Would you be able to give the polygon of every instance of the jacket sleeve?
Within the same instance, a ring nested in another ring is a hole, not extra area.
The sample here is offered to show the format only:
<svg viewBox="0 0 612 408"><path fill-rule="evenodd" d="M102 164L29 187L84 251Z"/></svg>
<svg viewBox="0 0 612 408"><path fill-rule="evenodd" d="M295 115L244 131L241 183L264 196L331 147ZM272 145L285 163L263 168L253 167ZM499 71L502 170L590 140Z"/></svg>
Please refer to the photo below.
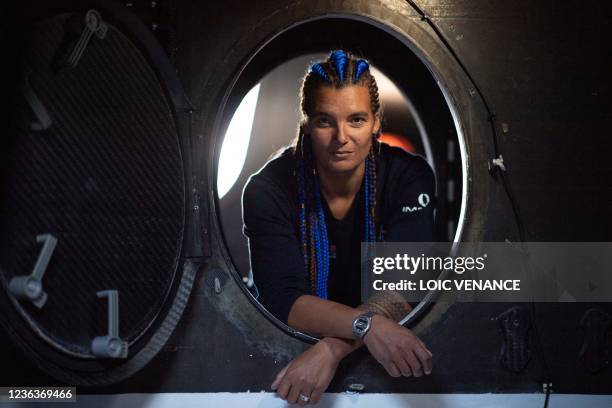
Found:
<svg viewBox="0 0 612 408"><path fill-rule="evenodd" d="M394 178L389 185L391 189L388 209L389 213L386 224L386 231L384 235L384 242L431 242L435 241L434 228L434 218L437 201L436 196L436 183L433 171L425 159L420 156L415 156L409 161L405 161L393 171ZM413 301L408 303L414 308L419 304Z"/></svg>
<svg viewBox="0 0 612 408"><path fill-rule="evenodd" d="M386 231L384 235L384 241L391 242L434 242L434 212L437 202L435 177L433 171L427 162L420 156L415 156L408 162L404 163L393 172L396 176L389 182L389 202L387 207L389 212L386 224Z"/></svg>
<svg viewBox="0 0 612 408"><path fill-rule="evenodd" d="M244 188L242 199L244 228L243 233L248 239L250 258L250 264L254 280L259 292L259 301L269 311L287 325L289 312L293 304L300 296L309 294L308 285L303 263L303 257L300 247L300 240L297 235L291 215L291 206L293 202L278 186L262 177L252 177Z"/></svg>

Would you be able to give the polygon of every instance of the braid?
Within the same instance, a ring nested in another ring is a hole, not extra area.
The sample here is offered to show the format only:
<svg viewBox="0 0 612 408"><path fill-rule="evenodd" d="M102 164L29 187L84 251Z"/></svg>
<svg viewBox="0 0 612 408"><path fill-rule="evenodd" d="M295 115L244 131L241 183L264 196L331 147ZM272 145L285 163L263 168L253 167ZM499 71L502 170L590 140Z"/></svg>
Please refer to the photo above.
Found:
<svg viewBox="0 0 612 408"><path fill-rule="evenodd" d="M306 192L304 176L305 172L304 165L304 140L303 133L300 131L294 153L296 168L294 171L297 181L298 189L299 221L301 247L303 256L304 265L309 265L308 256L307 233L306 206ZM309 280L312 283L312 279ZM312 290L312 285L311 286L311 292Z"/></svg>
<svg viewBox="0 0 612 408"><path fill-rule="evenodd" d="M324 299L327 299L327 285L329 270L329 245L327 236L327 232L324 213L322 205L318 183L316 183L317 188L315 189L316 205L317 241L318 239L317 246L317 266L316 270L317 276L317 290L316 295Z"/></svg>
<svg viewBox="0 0 612 408"><path fill-rule="evenodd" d="M368 82L368 88L370 96L371 103L371 107L373 112L377 112L380 110L380 106L378 88L375 80L373 76L368 72L369 79Z"/></svg>
<svg viewBox="0 0 612 408"><path fill-rule="evenodd" d="M331 53L329 57L329 60L333 65L339 81L341 83L345 82L345 70L348 60L348 56L345 52L340 50L336 50Z"/></svg>
<svg viewBox="0 0 612 408"><path fill-rule="evenodd" d="M374 146L377 142L374 137L372 143L365 165L366 165L364 179L365 177L364 202L365 237L364 241L368 243L366 247L366 257L369 257L373 250L372 243L376 242L376 160L376 150Z"/></svg>
<svg viewBox="0 0 612 408"><path fill-rule="evenodd" d="M327 300L327 285L329 274L329 244L319 184L311 148L311 141L300 126L296 145L294 149L295 165L294 173L297 182L300 238L304 264L312 294ZM301 95L301 110L306 117L312 112L314 91L320 86L333 86L337 88L352 85L366 86L369 90L372 111L375 115L381 110L377 84L370 72L368 61L357 58L341 50L331 52L326 61L313 63L302 82ZM376 167L379 143L377 139L378 135L374 134L371 147L365 162L364 181L364 234L363 241L371 243L376 242Z"/></svg>

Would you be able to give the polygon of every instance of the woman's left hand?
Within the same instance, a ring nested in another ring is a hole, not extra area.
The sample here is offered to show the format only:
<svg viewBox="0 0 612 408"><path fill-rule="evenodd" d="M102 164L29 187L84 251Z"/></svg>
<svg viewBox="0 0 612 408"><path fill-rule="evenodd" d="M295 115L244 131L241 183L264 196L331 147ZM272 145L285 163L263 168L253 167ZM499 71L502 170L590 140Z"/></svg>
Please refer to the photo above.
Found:
<svg viewBox="0 0 612 408"><path fill-rule="evenodd" d="M297 403L300 405L315 404L319 402L322 394L327 388L333 378L340 360L339 356L334 351L330 345L323 341L319 341L292 361L279 372L275 380L271 386L272 390L276 390L279 397L292 404Z"/></svg>

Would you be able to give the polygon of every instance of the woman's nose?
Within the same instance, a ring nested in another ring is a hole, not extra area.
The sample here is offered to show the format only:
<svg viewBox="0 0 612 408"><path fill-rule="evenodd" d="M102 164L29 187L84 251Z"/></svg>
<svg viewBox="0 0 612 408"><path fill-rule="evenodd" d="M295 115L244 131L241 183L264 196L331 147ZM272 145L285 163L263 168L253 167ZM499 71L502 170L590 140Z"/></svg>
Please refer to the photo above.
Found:
<svg viewBox="0 0 612 408"><path fill-rule="evenodd" d="M347 132L346 131L342 125L340 125L337 127L336 138L339 143L343 144L347 142L348 140Z"/></svg>

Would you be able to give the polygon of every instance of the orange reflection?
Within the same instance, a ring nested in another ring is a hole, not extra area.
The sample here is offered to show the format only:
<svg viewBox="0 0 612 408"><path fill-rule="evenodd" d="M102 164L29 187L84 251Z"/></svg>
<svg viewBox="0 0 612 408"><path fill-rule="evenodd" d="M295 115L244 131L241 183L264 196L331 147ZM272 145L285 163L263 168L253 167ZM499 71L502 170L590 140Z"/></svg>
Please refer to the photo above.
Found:
<svg viewBox="0 0 612 408"><path fill-rule="evenodd" d="M406 138L400 135L392 133L387 132L383 132L381 135L379 140L393 146L399 147L403 149L408 152L415 153L415 149L412 143Z"/></svg>

